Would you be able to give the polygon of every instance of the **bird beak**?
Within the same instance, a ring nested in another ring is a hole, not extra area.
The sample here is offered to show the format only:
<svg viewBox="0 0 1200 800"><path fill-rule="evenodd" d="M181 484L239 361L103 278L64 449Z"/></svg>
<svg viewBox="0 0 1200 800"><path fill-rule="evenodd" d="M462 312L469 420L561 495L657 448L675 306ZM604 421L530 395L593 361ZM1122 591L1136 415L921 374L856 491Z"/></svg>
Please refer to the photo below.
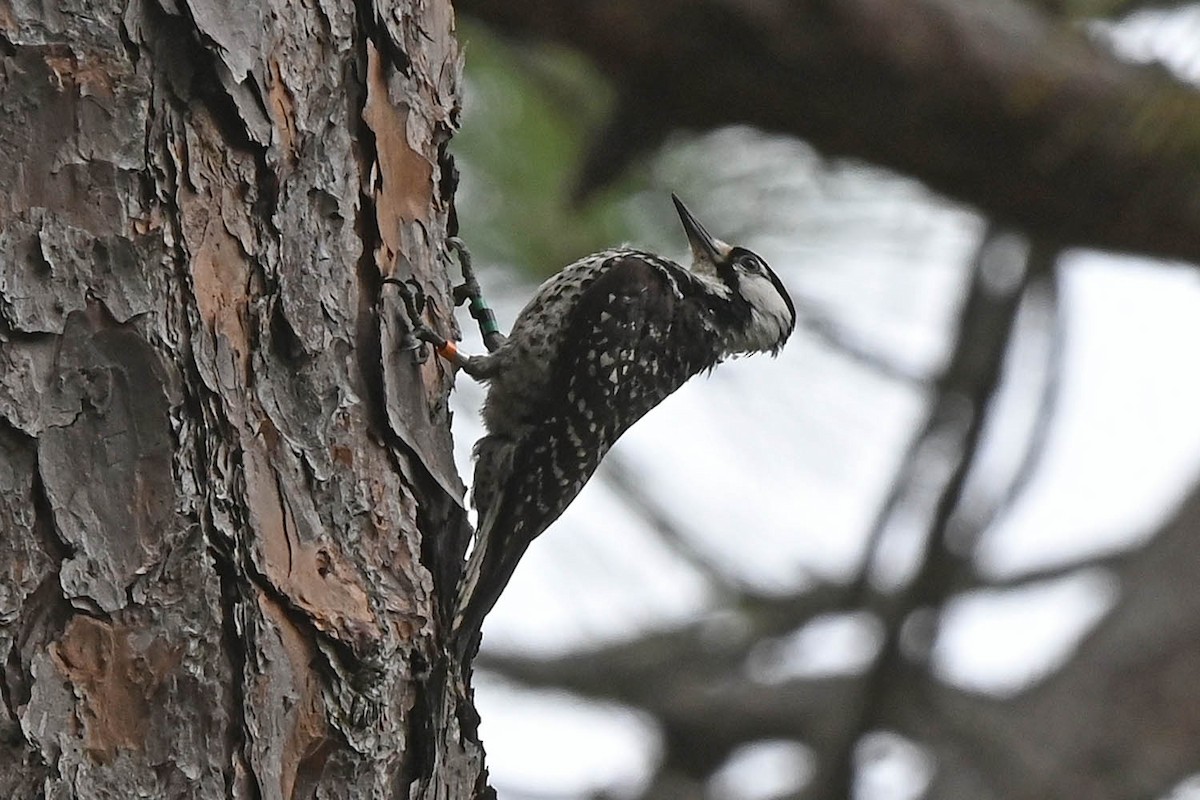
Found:
<svg viewBox="0 0 1200 800"><path fill-rule="evenodd" d="M693 256L697 263L706 263L715 265L721 263L730 250L729 246L711 236L705 228L673 192L671 196L679 215L690 244Z"/></svg>

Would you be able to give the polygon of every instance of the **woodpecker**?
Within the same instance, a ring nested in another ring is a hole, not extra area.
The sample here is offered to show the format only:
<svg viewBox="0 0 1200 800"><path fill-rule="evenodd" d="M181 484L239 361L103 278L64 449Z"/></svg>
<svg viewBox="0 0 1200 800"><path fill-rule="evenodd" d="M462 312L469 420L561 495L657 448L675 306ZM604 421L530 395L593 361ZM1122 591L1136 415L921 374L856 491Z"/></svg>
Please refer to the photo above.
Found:
<svg viewBox="0 0 1200 800"><path fill-rule="evenodd" d="M582 258L545 282L518 316L507 338L500 336L463 258L464 275L472 292L472 309L492 353L470 357L414 320L421 337L439 345L439 353L488 388L482 413L487 433L476 443L473 502L479 516L474 545L458 589L453 628L463 650L472 642L531 542L563 513L595 471L607 451L629 427L693 376L729 358L760 352L778 354L796 325L795 307L779 278L759 255L714 238L675 195L671 195L692 249L689 269L659 255L630 248L611 249Z"/></svg>

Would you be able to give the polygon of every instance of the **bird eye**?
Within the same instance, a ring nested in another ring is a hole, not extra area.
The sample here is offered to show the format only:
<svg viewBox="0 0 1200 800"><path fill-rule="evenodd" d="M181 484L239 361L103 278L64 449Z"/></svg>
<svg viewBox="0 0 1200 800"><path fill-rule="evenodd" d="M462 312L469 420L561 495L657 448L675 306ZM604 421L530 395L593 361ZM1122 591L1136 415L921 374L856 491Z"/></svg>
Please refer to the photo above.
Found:
<svg viewBox="0 0 1200 800"><path fill-rule="evenodd" d="M741 264L748 272L756 274L762 274L762 262L755 255L747 255L741 259Z"/></svg>

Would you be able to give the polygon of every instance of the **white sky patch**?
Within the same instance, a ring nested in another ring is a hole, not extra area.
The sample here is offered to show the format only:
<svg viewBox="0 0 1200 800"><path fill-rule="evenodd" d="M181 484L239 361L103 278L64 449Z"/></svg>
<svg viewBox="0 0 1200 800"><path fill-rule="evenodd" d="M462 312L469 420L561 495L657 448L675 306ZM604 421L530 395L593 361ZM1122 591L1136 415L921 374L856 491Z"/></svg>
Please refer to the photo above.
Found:
<svg viewBox="0 0 1200 800"><path fill-rule="evenodd" d="M1118 54L1127 59L1142 62L1159 62L1166 65L1180 78L1195 83L1200 82L1200 50L1195 45L1200 39L1200 5L1166 10L1151 9L1136 11L1126 17L1118 24L1105 21L1091 23L1091 29L1107 40Z"/></svg>
<svg viewBox="0 0 1200 800"><path fill-rule="evenodd" d="M934 667L940 677L962 688L1003 696L1014 694L1049 675L1069 658L1082 638L1102 619L1118 599L1117 583L1103 570L1084 570L1060 579L1023 588L1004 591L978 591L960 595L945 607L933 655Z"/></svg>
<svg viewBox="0 0 1200 800"><path fill-rule="evenodd" d="M1164 800L1200 800L1200 773L1187 778L1171 790L1168 794L1164 796Z"/></svg>
<svg viewBox="0 0 1200 800"><path fill-rule="evenodd" d="M863 531L874 511L863 498L880 494L891 475L896 449L906 436L906 424L918 408L917 397L885 385L822 351L805 348L803 341L790 344L777 363L763 357L722 365L709 377L699 377L686 385L628 432L613 452L636 468L649 492L661 499L694 543L733 576L764 591L791 591L815 574L831 579L845 578L860 561ZM868 402L861 392L864 385L875 387Z"/></svg>
<svg viewBox="0 0 1200 800"><path fill-rule="evenodd" d="M905 738L890 732L874 732L863 737L855 752L856 772L853 800L916 800L922 796L933 774L934 765L924 750Z"/></svg>
<svg viewBox="0 0 1200 800"><path fill-rule="evenodd" d="M990 574L1007 575L1129 547L1142 541L1174 507L1200 470L1200 373L1191 351L1200 339L1200 283L1193 269L1170 268L1154 263L1083 253L1074 256L1065 274L1064 300L1066 317L1065 368L1059 406L1040 471L1010 513L983 541L979 559Z"/></svg>
<svg viewBox="0 0 1200 800"><path fill-rule="evenodd" d="M882 638L881 626L873 616L865 612L820 615L789 636L765 641L756 646L748 658L747 671L752 678L763 683L781 683L798 678L806 678L860 672L867 666L878 651Z"/></svg>
<svg viewBox="0 0 1200 800"><path fill-rule="evenodd" d="M532 691L506 683L485 672L475 673L476 703L481 716L480 735L486 749L491 778L501 797L515 797L527 792L535 796L593 796L602 792L618 797L633 797L643 789L658 760L659 738L655 726L643 716L623 707L586 702L564 692Z"/></svg>
<svg viewBox="0 0 1200 800"><path fill-rule="evenodd" d="M813 777L815 764L811 750L799 742L776 740L768 740L749 744L737 749L709 783L707 796L724 800L768 800L793 794L799 790Z"/></svg>

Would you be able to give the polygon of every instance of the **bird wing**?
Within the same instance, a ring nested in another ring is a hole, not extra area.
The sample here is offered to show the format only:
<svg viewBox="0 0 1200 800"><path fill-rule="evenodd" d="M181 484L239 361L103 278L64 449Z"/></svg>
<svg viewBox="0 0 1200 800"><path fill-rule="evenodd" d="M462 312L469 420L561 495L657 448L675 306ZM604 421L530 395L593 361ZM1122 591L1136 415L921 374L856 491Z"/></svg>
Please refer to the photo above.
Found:
<svg viewBox="0 0 1200 800"><path fill-rule="evenodd" d="M476 545L461 586L456 626L473 632L497 600L529 543L557 518L581 490L613 443L633 424L695 374L715 365L716 344L700 292L687 292L689 277L681 268L646 255L630 253L615 255L577 302L565 329L541 407L533 411L538 422L530 434L512 445L511 470L488 494L490 503L480 513Z"/></svg>

